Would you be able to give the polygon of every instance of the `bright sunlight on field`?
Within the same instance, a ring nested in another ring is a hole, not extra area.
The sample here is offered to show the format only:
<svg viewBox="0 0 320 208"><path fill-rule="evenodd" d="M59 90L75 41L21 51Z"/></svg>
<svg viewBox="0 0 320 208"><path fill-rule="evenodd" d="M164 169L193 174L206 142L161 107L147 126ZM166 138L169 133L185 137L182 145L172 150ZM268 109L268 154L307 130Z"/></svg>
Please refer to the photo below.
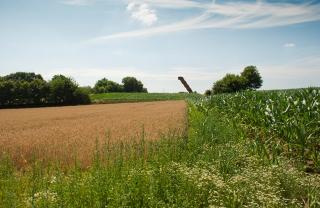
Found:
<svg viewBox="0 0 320 208"><path fill-rule="evenodd" d="M9 109L0 111L0 152L6 151L13 157L18 166L22 166L29 162L32 158L60 162L68 164L73 161L75 157L85 165L90 164L96 145L96 141L100 143L125 141L129 143L139 139L151 140L158 139L163 134L167 134L174 131L178 134L182 133L185 129L185 119L186 105L184 101L163 101L159 102L140 103L79 106L41 108L25 109Z"/></svg>

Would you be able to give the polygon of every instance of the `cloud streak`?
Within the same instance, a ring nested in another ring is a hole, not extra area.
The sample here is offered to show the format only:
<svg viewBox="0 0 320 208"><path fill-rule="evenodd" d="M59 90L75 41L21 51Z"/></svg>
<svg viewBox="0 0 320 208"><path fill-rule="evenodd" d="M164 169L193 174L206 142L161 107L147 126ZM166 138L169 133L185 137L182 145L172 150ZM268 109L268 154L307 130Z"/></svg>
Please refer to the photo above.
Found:
<svg viewBox="0 0 320 208"><path fill-rule="evenodd" d="M230 3L200 3L199 1L183 0L136 0L135 4L145 5L144 4L150 5L154 8L164 8L173 10L190 9L196 9L202 11L198 15L176 22L149 28L111 34L104 36L93 38L88 42L99 43L103 43L115 39L132 38L152 36L180 31L206 29L218 28L233 29L251 29L275 27L320 20L320 4L302 3L304 4L282 3L272 3L260 1L253 3L242 2ZM128 7L131 7L129 2Z"/></svg>

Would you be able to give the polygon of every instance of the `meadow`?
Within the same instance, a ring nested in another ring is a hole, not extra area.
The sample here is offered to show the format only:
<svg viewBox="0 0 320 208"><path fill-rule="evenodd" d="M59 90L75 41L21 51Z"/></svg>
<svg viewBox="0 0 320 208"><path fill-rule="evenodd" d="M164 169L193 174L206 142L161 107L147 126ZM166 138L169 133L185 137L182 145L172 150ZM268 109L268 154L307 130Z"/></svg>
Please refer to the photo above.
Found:
<svg viewBox="0 0 320 208"><path fill-rule="evenodd" d="M128 142L97 144L93 154L92 165L84 170L75 159L73 166L65 170L56 164L49 165L35 160L28 169L18 171L9 155L3 155L0 167L0 206L5 207L320 207L319 141L319 115L320 91L316 88L305 89L285 91L257 91L218 95L207 97L193 95L187 96L187 133L178 135L169 133L161 135L157 140L145 140L144 135L136 142Z"/></svg>
<svg viewBox="0 0 320 208"><path fill-rule="evenodd" d="M104 93L102 94L91 94L91 96L90 97L93 103L119 103L138 102L159 101L170 100L184 100L188 94L184 93Z"/></svg>

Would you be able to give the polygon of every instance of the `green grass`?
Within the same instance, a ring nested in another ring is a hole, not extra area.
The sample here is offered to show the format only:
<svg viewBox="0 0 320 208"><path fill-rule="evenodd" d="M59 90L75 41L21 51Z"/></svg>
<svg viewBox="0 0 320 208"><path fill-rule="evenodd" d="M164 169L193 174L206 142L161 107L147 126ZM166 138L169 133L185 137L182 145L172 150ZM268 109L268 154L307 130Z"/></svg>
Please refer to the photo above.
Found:
<svg viewBox="0 0 320 208"><path fill-rule="evenodd" d="M176 100L182 100L186 98L187 94L188 93L105 93L103 94L92 94L90 97L93 103L116 103L137 102L142 102L155 101Z"/></svg>
<svg viewBox="0 0 320 208"><path fill-rule="evenodd" d="M138 143L115 144L111 146L104 144L97 145L94 163L89 169L80 169L76 162L74 167L67 170L62 170L57 166L43 167L40 162L35 162L31 168L23 172L15 169L9 158L3 157L0 166L0 207L233 207L320 207L320 174L308 174L300 164L304 162L295 153L298 149L292 149L293 154L286 154L288 144L281 142L287 138L278 134L278 129L265 124L265 120L259 109L265 112L266 98L274 100L274 108L269 107L276 118L284 117L294 119L301 125L308 125L312 120L303 113L309 109L299 104L300 111L295 107L287 114L276 114L276 108L283 108L276 101L282 102L284 96L280 94L270 94L266 92L247 92L230 95L224 95L214 96L208 99L200 97L189 98L188 113L188 134L180 138L173 133L165 136L158 141L148 142L142 138ZM290 95L295 102L301 96L319 102L319 97L312 95L313 90L299 90ZM267 140L284 147L276 149L277 154L270 155L272 148L264 144Z"/></svg>

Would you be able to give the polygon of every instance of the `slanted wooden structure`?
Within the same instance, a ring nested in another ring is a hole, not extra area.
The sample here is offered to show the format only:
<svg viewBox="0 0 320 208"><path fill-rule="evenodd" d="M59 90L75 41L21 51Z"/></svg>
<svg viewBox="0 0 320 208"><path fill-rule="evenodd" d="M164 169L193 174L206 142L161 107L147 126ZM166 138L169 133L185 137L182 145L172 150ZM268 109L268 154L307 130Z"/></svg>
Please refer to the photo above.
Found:
<svg viewBox="0 0 320 208"><path fill-rule="evenodd" d="M189 85L188 84L183 77L179 76L178 79L178 80L182 81L181 82L189 93L192 93L193 92Z"/></svg>

